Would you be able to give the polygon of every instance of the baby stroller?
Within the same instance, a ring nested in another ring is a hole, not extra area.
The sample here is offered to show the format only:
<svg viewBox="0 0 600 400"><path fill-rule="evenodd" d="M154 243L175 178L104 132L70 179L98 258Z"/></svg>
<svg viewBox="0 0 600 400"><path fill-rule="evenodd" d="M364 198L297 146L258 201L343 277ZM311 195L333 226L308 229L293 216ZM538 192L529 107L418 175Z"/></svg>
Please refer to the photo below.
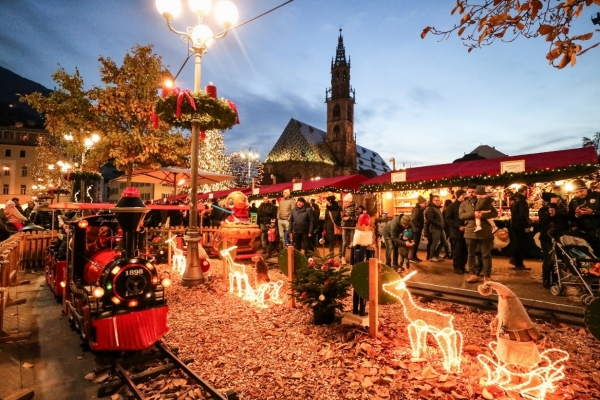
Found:
<svg viewBox="0 0 600 400"><path fill-rule="evenodd" d="M551 293L556 296L564 295L567 286L572 286L578 289L582 303L589 306L598 293L598 286L600 278L600 259L596 257L591 247L586 240L575 234L564 234L556 239L552 238L553 248L553 258L557 280L551 288Z"/></svg>

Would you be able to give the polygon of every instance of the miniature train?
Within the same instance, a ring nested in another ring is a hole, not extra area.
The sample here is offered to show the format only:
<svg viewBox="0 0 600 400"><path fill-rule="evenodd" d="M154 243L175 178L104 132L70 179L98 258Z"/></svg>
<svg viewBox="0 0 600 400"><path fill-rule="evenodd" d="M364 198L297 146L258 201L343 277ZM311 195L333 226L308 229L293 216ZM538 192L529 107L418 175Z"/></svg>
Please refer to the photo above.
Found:
<svg viewBox="0 0 600 400"><path fill-rule="evenodd" d="M150 258L144 254L144 239L138 230L147 211L136 189L128 188L110 214L104 214L84 217L68 222L66 260L57 260L56 249L46 257L46 281L56 296L63 298L64 312L73 326L92 350L121 351L143 350L153 345L168 331L167 320L168 308L163 288L170 286L170 277L160 277Z"/></svg>

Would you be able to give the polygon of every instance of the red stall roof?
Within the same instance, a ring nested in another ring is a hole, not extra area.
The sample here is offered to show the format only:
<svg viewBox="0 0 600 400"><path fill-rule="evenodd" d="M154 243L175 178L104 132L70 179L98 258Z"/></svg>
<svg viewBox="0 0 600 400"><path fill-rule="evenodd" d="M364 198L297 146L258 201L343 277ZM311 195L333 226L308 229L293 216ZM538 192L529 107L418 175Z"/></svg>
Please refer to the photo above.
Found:
<svg viewBox="0 0 600 400"><path fill-rule="evenodd" d="M224 190L204 193L198 193L198 200L206 200L210 198L218 199L226 196L230 193L234 191L240 191L248 196L252 192L252 188L232 188ZM165 198L169 201L178 200L184 200L189 196L186 194L181 194L183 195L172 196ZM154 201L161 201L164 199L158 199Z"/></svg>
<svg viewBox="0 0 600 400"><path fill-rule="evenodd" d="M432 181L446 178L475 176L485 174L491 176L501 174L501 162L525 160L525 172L539 171L564 167L576 164L598 163L598 156L594 147L589 147L580 148L547 152L486 159L410 168L406 168L406 182L425 181ZM362 183L362 185L368 185L390 183L392 172L387 172Z"/></svg>
<svg viewBox="0 0 600 400"><path fill-rule="evenodd" d="M256 198L266 194L275 197L281 196L284 189L289 189L293 196L329 191L355 191L359 190L359 184L365 181L367 178L360 174L353 174L355 175L339 176L326 178L322 178L317 180L306 180L298 182L286 182L267 186L259 188L259 193L253 196ZM294 186L299 189L294 190Z"/></svg>

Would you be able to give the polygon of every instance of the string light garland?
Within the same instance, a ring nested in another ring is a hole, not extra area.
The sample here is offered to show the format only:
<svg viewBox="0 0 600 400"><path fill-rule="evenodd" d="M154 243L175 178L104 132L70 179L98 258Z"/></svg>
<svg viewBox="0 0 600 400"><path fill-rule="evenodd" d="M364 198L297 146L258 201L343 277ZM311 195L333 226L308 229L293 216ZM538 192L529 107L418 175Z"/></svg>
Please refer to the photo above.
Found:
<svg viewBox="0 0 600 400"><path fill-rule="evenodd" d="M74 180L96 181L100 181L102 179L102 175L100 173L87 171L69 171L68 173L64 175L65 180L69 181Z"/></svg>
<svg viewBox="0 0 600 400"><path fill-rule="evenodd" d="M401 279L382 285L383 290L400 301L403 307L405 318L410 321L408 330L412 351L412 357L420 357L424 352L427 346L426 343L427 334L430 333L435 339L439 348L443 355L443 366L448 371L456 370L456 372L460 372L460 368L463 340L461 332L453 329L453 315L439 312L435 310L422 308L416 305L411 295L406 286L405 282L417 272L415 270Z"/></svg>
<svg viewBox="0 0 600 400"><path fill-rule="evenodd" d="M491 342L489 346L495 357L490 357L484 354L479 354L477 357L487 374L486 386L496 385L506 391L512 391L520 393L524 398L535 400L544 400L547 394L554 392L557 383L565 377L564 370L565 366L560 364L565 362L569 359L569 355L566 351L554 348L546 350L540 353L541 361L538 365L523 372L516 371L517 366L510 364L506 364L499 360L496 352L497 342Z"/></svg>
<svg viewBox="0 0 600 400"><path fill-rule="evenodd" d="M337 193L344 192L342 193L363 194L368 192L358 189L357 190L345 189L338 188L331 186L325 186L309 190L305 190L291 191L291 197L311 195L328 192ZM248 195L248 199L251 200L261 199L266 193L271 197L283 197L283 191L278 191L276 192L268 192Z"/></svg>
<svg viewBox="0 0 600 400"><path fill-rule="evenodd" d="M258 286L256 290L252 288L249 282L245 264L235 263L231 256L230 252L238 247L233 245L232 247L219 251L228 264L229 268L229 293L235 293L234 282L237 287L237 296L241 297L245 300L254 303L261 308L265 308L268 306L263 302L267 299L274 303L281 303L279 296L279 292L283 285L283 281L272 282L264 283ZM243 282L244 288L241 287Z"/></svg>
<svg viewBox="0 0 600 400"><path fill-rule="evenodd" d="M595 163L589 163L585 164L573 164L569 166L550 169L516 173L506 173L495 175L489 175L485 174L461 177L453 177L434 180L422 180L410 182L389 182L366 185L364 184L359 184L361 190L369 193L386 191L419 190L454 187L461 187L469 184L492 185L506 185L514 183L519 183L528 184L545 181L562 180L595 173L600 169L600 165Z"/></svg>

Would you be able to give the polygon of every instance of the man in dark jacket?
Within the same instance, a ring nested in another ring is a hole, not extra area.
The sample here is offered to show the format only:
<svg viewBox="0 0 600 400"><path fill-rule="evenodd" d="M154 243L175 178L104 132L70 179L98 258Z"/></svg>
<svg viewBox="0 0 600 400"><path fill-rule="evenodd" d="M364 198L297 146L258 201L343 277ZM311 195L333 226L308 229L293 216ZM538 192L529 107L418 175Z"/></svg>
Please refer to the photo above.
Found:
<svg viewBox="0 0 600 400"><path fill-rule="evenodd" d="M270 224L271 219L275 219L277 211L267 196L263 196L263 201L260 205L257 210L257 221L260 227L261 231L261 244L263 253L266 254L268 250L269 245L268 240L268 231Z"/></svg>
<svg viewBox="0 0 600 400"><path fill-rule="evenodd" d="M386 260L386 265L390 266L395 269L399 269L398 260L399 247L404 246L411 247L411 243L401 240L401 236L405 229L409 228L411 225L411 218L409 215L395 216L391 221L386 224L382 231L382 236L384 240L386 253L385 252Z"/></svg>
<svg viewBox="0 0 600 400"><path fill-rule="evenodd" d="M50 230L53 228L57 230L59 226L57 214L45 209L50 203L44 202L40 204L38 209L35 215L33 223L36 225L42 226L45 229Z"/></svg>
<svg viewBox="0 0 600 400"><path fill-rule="evenodd" d="M509 263L513 265L515 270L530 270L523 263L527 234L530 230L529 207L527 203L527 186L521 185L517 190L512 199L511 210L511 232L513 236L512 243L514 243L514 250L513 255Z"/></svg>
<svg viewBox="0 0 600 400"><path fill-rule="evenodd" d="M464 238L464 231L465 229L464 222L458 217L460 204L465 200L466 194L464 190L460 189L455 192L456 200L445 209L444 216L446 225L449 229L449 237L451 244L454 273L459 274L464 274L467 261L467 250L466 241Z"/></svg>
<svg viewBox="0 0 600 400"><path fill-rule="evenodd" d="M417 203L411 212L411 223L413 234L414 245L411 249L409 255L410 261L415 262L419 262L422 260L417 257L417 253L421 239L422 233L424 226L424 210L427 204L426 199L421 196L418 196Z"/></svg>
<svg viewBox="0 0 600 400"><path fill-rule="evenodd" d="M554 264L552 256L552 239L557 237L567 230L567 209L561 199L557 194L550 192L542 193L543 205L538 211L539 221L539 230L540 234L539 238L543 256L542 273L543 288L550 289L553 283L553 270Z"/></svg>
<svg viewBox="0 0 600 400"><path fill-rule="evenodd" d="M570 225L578 230L582 234L584 238L590 245L597 256L600 255L600 197L597 192L589 191L583 180L578 179L573 182L575 195L569 204L569 221Z"/></svg>
<svg viewBox="0 0 600 400"><path fill-rule="evenodd" d="M291 211L289 219L290 230L293 236L293 241L295 249L301 251L304 255L310 247L310 242L314 228L314 214L312 208L307 205L305 200L303 197L299 197L296 202L296 206Z"/></svg>
<svg viewBox="0 0 600 400"><path fill-rule="evenodd" d="M444 229L444 219L441 212L441 200L440 196L436 195L432 197L432 203L428 208L426 218L429 228L431 236L431 247L429 256L429 260L433 262L439 262L444 261L439 258L439 253L446 240Z"/></svg>

